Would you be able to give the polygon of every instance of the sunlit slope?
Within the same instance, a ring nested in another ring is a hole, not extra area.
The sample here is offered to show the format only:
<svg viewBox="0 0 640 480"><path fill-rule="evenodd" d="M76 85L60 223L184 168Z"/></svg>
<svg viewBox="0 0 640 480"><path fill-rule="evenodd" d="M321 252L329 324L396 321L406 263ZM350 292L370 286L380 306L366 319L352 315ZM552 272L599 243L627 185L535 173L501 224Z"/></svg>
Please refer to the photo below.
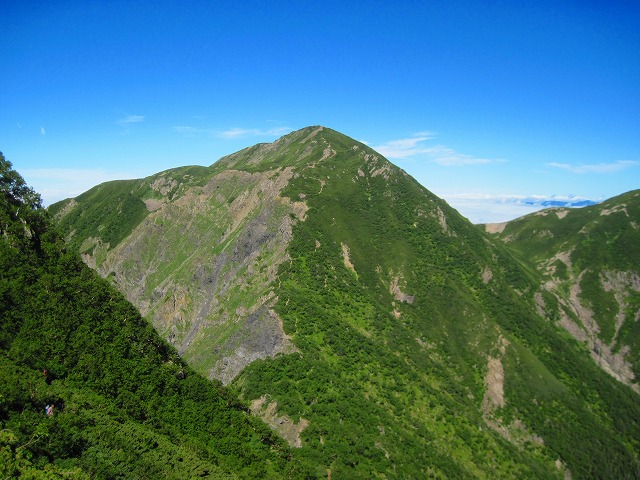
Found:
<svg viewBox="0 0 640 480"><path fill-rule="evenodd" d="M568 470L577 478L592 476L630 478L637 474L640 408L634 393L598 368L586 351L538 307L538 274L391 163L365 145L327 128L311 127L224 158L198 176L186 177L178 169L147 178L133 193L150 212L118 243L106 245L98 230L73 240L86 227L65 220L82 202L54 207L71 240L82 246L87 262L112 279L198 371L231 383L262 417L316 467L316 475L337 478L563 478ZM158 186L173 180L175 195L159 193Z"/></svg>
<svg viewBox="0 0 640 480"><path fill-rule="evenodd" d="M558 311L556 319L576 338L588 346L594 359L607 371L620 380L632 386L639 392L640 360L640 189L613 198L601 204L580 209L549 209L508 223L497 235L517 256L537 270L541 276L541 293L552 295L551 303L542 307Z"/></svg>

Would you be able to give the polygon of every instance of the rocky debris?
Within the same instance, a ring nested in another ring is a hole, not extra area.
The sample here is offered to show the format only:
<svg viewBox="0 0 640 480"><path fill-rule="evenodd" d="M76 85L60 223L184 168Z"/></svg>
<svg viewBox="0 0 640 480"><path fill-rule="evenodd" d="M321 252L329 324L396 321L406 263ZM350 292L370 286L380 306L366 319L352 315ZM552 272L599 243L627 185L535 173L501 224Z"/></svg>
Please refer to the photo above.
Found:
<svg viewBox="0 0 640 480"><path fill-rule="evenodd" d="M484 225L485 229L486 232L489 233L493 234L498 233L502 233L509 222L504 222L500 223L488 223Z"/></svg>
<svg viewBox="0 0 640 480"><path fill-rule="evenodd" d="M302 441L300 437L303 430L311 424L308 420L301 418L297 424L287 415L278 415L277 410L277 401L272 401L268 402L267 397L263 395L259 398L252 401L251 405L251 409L254 415L261 417L264 421L284 439L288 442L291 447L298 448L302 448Z"/></svg>
<svg viewBox="0 0 640 480"><path fill-rule="evenodd" d="M630 216L629 215L626 208L628 206L625 204L620 204L615 206L610 209L604 208L600 211L600 215L602 216L606 216L610 215L614 213L622 212L628 217Z"/></svg>
<svg viewBox="0 0 640 480"><path fill-rule="evenodd" d="M483 408L490 410L505 406L503 386L504 382L504 371L501 359L490 357L488 359L486 383L487 388L483 404Z"/></svg>
<svg viewBox="0 0 640 480"><path fill-rule="evenodd" d="M229 337L225 343L219 347L223 355L209 372L209 377L219 379L225 384L230 383L244 368L255 360L274 357L278 354L285 354L294 353L297 349L291 341L290 337L285 334L281 320L274 311L263 305L262 307L242 318L243 323L242 327Z"/></svg>
<svg viewBox="0 0 640 480"><path fill-rule="evenodd" d="M194 276L193 280L205 288L203 297L203 301L195 318L191 320L188 332L177 352L182 356L190 345L203 322L210 314L212 307L219 303L216 293L218 289L218 283L222 270L226 267L228 260L228 256L224 254L220 254L216 259L213 271L210 275L205 275L205 269L199 268Z"/></svg>
<svg viewBox="0 0 640 480"><path fill-rule="evenodd" d="M447 226L446 217L444 213L439 206L436 206L436 217L444 233L451 235L452 233Z"/></svg>
<svg viewBox="0 0 640 480"><path fill-rule="evenodd" d="M417 337L415 339L416 341L422 348L433 349L435 348L435 345L427 341L423 341L421 338Z"/></svg>
<svg viewBox="0 0 640 480"><path fill-rule="evenodd" d="M164 176L159 176L156 180L149 185L151 189L160 193L161 195L166 196L178 186L178 182L174 179L168 178Z"/></svg>
<svg viewBox="0 0 640 480"><path fill-rule="evenodd" d="M600 337L600 328L594 318L594 314L590 307L582 302L580 283L586 271L582 271L577 277L572 276L569 280L565 282L553 279L548 280L542 288L554 294L560 306L560 315L559 324L577 340L586 344L594 361L604 370L619 381L628 385L634 390L640 394L640 386L637 382L631 365L626 358L630 349L626 346L615 352L616 338L625 318L625 308L629 290L640 291L640 277L635 273L618 272L608 271L601 275L601 284L606 292L614 291L619 307L618 315L616 319L615 334L610 344L605 343ZM545 263L540 268L546 268L546 273L552 276L555 272L555 268L551 264L558 260L563 261L571 272L570 252L561 252ZM567 300L562 293L562 285L569 285L569 294ZM575 322L574 317L578 319L580 323ZM544 307L539 307L544 311Z"/></svg>
<svg viewBox="0 0 640 480"><path fill-rule="evenodd" d="M556 459L555 464L556 467L562 474L563 472L564 480L571 480L572 478L571 472L568 469L564 463L561 459Z"/></svg>
<svg viewBox="0 0 640 480"><path fill-rule="evenodd" d="M323 131L324 127L320 126L319 126L308 134L300 143L305 143L310 140L314 138L317 134Z"/></svg>
<svg viewBox="0 0 640 480"><path fill-rule="evenodd" d="M536 292L534 295L534 299L536 310L536 311L540 316L545 317L546 317L546 305L544 299L544 298L541 292Z"/></svg>
<svg viewBox="0 0 640 480"><path fill-rule="evenodd" d="M354 266L351 261L349 253L350 254L348 246L344 243L341 243L341 248L342 252L343 260L345 267L355 273L356 273Z"/></svg>
<svg viewBox="0 0 640 480"><path fill-rule="evenodd" d="M336 155L336 151L334 150L329 146L323 150L323 152L322 156L320 160L324 160L328 158L334 157Z"/></svg>
<svg viewBox="0 0 640 480"><path fill-rule="evenodd" d="M164 203L162 200L154 199L151 198L149 199L144 200L146 207L149 212L153 212L161 208Z"/></svg>
<svg viewBox="0 0 640 480"><path fill-rule="evenodd" d="M414 302L416 296L406 294L402 292L399 286L400 278L401 280L401 275L395 275L397 276L392 276L392 280L389 288L391 293L395 299L401 302L409 303L410 304Z"/></svg>
<svg viewBox="0 0 640 480"><path fill-rule="evenodd" d="M72 199L68 201L67 202L64 206L55 216L56 221L60 221L75 208L78 204L76 200Z"/></svg>
<svg viewBox="0 0 640 480"><path fill-rule="evenodd" d="M617 292L623 292L629 289L640 293L640 275L636 272L605 271L601 279L604 290L608 292L612 291Z"/></svg>
<svg viewBox="0 0 640 480"><path fill-rule="evenodd" d="M488 415L497 409L505 406L504 393L504 371L502 359L506 353L506 348L509 344L509 341L501 335L499 335L497 343L498 354L494 357L488 356L487 372L485 380L486 390L482 406L483 412Z"/></svg>
<svg viewBox="0 0 640 480"><path fill-rule="evenodd" d="M484 284L488 284L491 280L493 278L493 274L491 270L487 265L483 270L481 274L482 280Z"/></svg>
<svg viewBox="0 0 640 480"><path fill-rule="evenodd" d="M558 253L549 259L543 262L538 265L538 270L544 274L548 276L554 276L556 272L556 267L555 265L557 261L564 263L568 271L572 271L572 264L571 257L573 250Z"/></svg>
<svg viewBox="0 0 640 480"><path fill-rule="evenodd" d="M487 371L485 379L485 383L486 389L482 404L483 419L488 426L510 442L516 445L523 445L528 442L544 445L544 440L539 436L529 432L526 426L520 419L516 418L506 425L499 415L499 409L506 407L506 401L504 395L504 381L505 377L504 373L503 360L506 354L506 350L510 343L506 338L499 334L496 344L496 355L487 355Z"/></svg>

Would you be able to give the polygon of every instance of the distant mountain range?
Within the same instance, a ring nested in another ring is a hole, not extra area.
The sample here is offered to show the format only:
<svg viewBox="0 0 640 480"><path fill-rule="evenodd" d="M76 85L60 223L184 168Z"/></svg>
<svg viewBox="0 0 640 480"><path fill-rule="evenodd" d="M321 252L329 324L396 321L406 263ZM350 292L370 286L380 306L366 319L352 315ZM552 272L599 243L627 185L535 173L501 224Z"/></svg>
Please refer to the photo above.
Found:
<svg viewBox="0 0 640 480"><path fill-rule="evenodd" d="M524 200L523 203L527 205L539 205L545 207L583 207L598 204L591 200L580 199L582 200L545 200L541 201L531 200Z"/></svg>
<svg viewBox="0 0 640 480"><path fill-rule="evenodd" d="M48 208L65 237L66 245L119 290L198 373L225 384L291 447L290 462L300 468L296 475L329 478L633 478L640 477L640 404L638 395L640 294L638 241L640 192L635 191L600 204L575 210L553 208L505 224L476 226L371 148L331 129L315 126L293 132L269 144L259 144L223 158L209 167L180 167L138 180L108 182ZM274 479L285 470L272 468Z"/></svg>

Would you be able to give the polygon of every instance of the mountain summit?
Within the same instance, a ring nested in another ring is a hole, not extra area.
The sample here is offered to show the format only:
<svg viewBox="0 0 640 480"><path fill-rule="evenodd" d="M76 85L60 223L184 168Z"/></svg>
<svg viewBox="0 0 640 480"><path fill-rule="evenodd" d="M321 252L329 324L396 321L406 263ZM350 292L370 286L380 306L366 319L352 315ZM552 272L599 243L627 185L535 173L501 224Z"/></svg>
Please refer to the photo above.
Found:
<svg viewBox="0 0 640 480"><path fill-rule="evenodd" d="M635 392L600 369L585 349L557 322L559 307L550 291L541 291L539 273L499 241L494 240L371 148L326 127L307 127L267 144L259 144L223 158L211 166L175 168L140 180L108 182L51 207L71 246L82 254L84 261L113 282L197 372L231 385L271 427L290 443L320 477L341 478L606 478L632 478L640 475L640 406ZM539 296L548 301L541 310Z"/></svg>

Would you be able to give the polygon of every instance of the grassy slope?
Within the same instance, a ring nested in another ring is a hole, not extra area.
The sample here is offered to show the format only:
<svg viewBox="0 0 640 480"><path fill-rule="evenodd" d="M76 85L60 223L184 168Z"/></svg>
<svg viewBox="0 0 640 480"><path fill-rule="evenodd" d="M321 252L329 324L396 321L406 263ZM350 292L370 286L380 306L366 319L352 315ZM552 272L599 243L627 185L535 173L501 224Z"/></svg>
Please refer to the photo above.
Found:
<svg viewBox="0 0 640 480"><path fill-rule="evenodd" d="M67 242L71 248L82 253L94 248L98 244L108 244L112 248L122 241L149 213L144 200L161 198L166 196L170 199L178 196L185 190L204 181L209 171L206 167L190 166L169 170L141 180L119 180L107 182L94 187L76 198L64 200L51 205L47 210L54 216L58 216L58 227L67 233ZM150 186L159 176L168 179L156 188ZM85 243L89 238L97 239L93 242ZM164 194L160 193L160 188L164 188Z"/></svg>
<svg viewBox="0 0 640 480"><path fill-rule="evenodd" d="M539 268L543 276L542 281L552 280L560 284L559 289L567 294L573 285L578 283L581 291L581 299L593 310L594 318L600 329L599 336L605 343L613 345L615 352L626 346L631 349L627 357L631 364L636 376L640 378L640 323L636 320L640 314L640 293L629 284L615 286L611 289L606 289L602 282L608 274L620 272L629 279L640 273L640 191L636 190L610 199L598 205L568 211L561 219L554 210L548 210L538 214L532 214L509 223L497 237L506 243L509 249L533 268L547 263L560 252L569 252L570 266L559 260L552 263L553 269L550 275L545 268ZM615 324L620 313L625 313L625 320L618 332ZM616 300L616 296L623 298L622 305Z"/></svg>

